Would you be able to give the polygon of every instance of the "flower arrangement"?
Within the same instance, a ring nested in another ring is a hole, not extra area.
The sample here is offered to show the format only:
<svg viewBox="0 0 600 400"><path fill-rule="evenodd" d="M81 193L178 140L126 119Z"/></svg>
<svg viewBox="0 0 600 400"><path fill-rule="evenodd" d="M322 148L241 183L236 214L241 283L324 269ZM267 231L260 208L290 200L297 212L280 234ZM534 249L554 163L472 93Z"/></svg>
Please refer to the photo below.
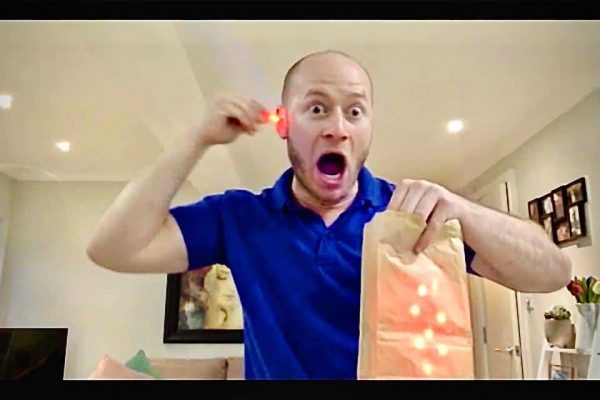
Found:
<svg viewBox="0 0 600 400"><path fill-rule="evenodd" d="M600 279L594 276L584 277L579 277L575 276L566 287L572 295L576 298L577 303L600 303Z"/></svg>
<svg viewBox="0 0 600 400"><path fill-rule="evenodd" d="M563 306L554 306L551 310L544 313L544 316L546 320L551 320L549 319L558 320L569 320L571 316L571 315L570 311Z"/></svg>

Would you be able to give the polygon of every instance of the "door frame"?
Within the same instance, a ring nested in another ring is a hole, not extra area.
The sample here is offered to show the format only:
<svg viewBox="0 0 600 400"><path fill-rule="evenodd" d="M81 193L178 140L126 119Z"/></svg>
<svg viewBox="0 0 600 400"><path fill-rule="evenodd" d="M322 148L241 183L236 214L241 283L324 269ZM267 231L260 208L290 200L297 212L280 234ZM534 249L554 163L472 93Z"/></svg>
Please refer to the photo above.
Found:
<svg viewBox="0 0 600 400"><path fill-rule="evenodd" d="M8 218L4 218L0 215L0 326L2 326L4 321L4 310L3 287L3 279L5 275L5 264L6 254L8 246Z"/></svg>
<svg viewBox="0 0 600 400"><path fill-rule="evenodd" d="M0 216L0 290L2 286L2 278L4 274L4 262L6 258L6 254L8 246L7 247L8 241L8 218L4 218ZM1 305L1 298L0 303ZM1 294L1 289L0 292Z"/></svg>
<svg viewBox="0 0 600 400"><path fill-rule="evenodd" d="M521 359L523 374L523 379L529 379L533 377L534 372L532 368L530 332L529 325L529 313L525 305L528 295L515 291L516 295L514 299L516 314L512 316L517 324L518 334L520 335L521 351ZM476 190L466 192L465 196L472 200L481 197L495 185L506 182L508 206L508 212L513 215L520 217L518 210L518 196L516 188L516 174L514 169L510 168L490 179ZM483 287L478 288L483 294ZM482 309L480 313L485 313Z"/></svg>
<svg viewBox="0 0 600 400"><path fill-rule="evenodd" d="M6 251L8 239L7 219L0 216L0 282L2 278L3 267Z"/></svg>

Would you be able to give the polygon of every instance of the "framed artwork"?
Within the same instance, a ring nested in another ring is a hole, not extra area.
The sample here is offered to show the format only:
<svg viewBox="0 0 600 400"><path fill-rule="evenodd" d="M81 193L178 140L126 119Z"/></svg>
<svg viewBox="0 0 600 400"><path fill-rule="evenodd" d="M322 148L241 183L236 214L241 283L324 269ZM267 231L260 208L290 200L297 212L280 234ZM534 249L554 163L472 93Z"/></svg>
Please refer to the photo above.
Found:
<svg viewBox="0 0 600 400"><path fill-rule="evenodd" d="M553 205L552 196L549 194L540 199L541 209L541 216L551 215L553 213L554 209Z"/></svg>
<svg viewBox="0 0 600 400"><path fill-rule="evenodd" d="M564 220L560 222L557 222L554 226L556 236L555 237L557 242L560 244L570 241L572 239L571 234L571 228L568 220Z"/></svg>
<svg viewBox="0 0 600 400"><path fill-rule="evenodd" d="M553 216L549 215L542 219L542 225L545 231L548 235L550 238L554 240L554 233L552 221L552 217Z"/></svg>
<svg viewBox="0 0 600 400"><path fill-rule="evenodd" d="M566 191L564 187L559 187L561 188L556 189L551 192L554 212L554 217L555 221L561 221L565 219L566 215L566 206L565 208L566 200Z"/></svg>
<svg viewBox="0 0 600 400"><path fill-rule="evenodd" d="M168 343L243 343L243 311L230 269L226 265L217 264L189 271L179 274L169 274L167 278L167 286L163 342Z"/></svg>
<svg viewBox="0 0 600 400"><path fill-rule="evenodd" d="M539 204L538 199L534 199L534 200L529 201L528 206L529 214L529 218L534 221L538 223L540 223L540 219Z"/></svg>
<svg viewBox="0 0 600 400"><path fill-rule="evenodd" d="M583 204L576 204L569 207L568 211L570 230L570 235L573 240L586 236L586 229L585 212Z"/></svg>
<svg viewBox="0 0 600 400"><path fill-rule="evenodd" d="M573 204L578 204L587 202L587 192L586 188L585 179L582 177L572 182L566 186L567 198L569 206Z"/></svg>
<svg viewBox="0 0 600 400"><path fill-rule="evenodd" d="M576 369L575 367L559 365L555 364L550 364L548 370L548 378L551 380L571 380L576 379Z"/></svg>

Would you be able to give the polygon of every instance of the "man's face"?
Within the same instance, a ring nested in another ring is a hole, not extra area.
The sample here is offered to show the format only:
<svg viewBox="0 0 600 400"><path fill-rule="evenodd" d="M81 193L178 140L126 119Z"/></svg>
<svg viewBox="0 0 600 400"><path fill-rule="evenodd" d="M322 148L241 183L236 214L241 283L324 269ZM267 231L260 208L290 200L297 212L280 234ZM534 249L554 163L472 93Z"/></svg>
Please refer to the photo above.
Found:
<svg viewBox="0 0 600 400"><path fill-rule="evenodd" d="M293 76L285 101L289 121L288 142L288 154L297 179L312 197L324 204L334 204L348 197L366 160L372 140L372 109L371 86L368 76L357 63L336 53L312 56L302 62Z"/></svg>

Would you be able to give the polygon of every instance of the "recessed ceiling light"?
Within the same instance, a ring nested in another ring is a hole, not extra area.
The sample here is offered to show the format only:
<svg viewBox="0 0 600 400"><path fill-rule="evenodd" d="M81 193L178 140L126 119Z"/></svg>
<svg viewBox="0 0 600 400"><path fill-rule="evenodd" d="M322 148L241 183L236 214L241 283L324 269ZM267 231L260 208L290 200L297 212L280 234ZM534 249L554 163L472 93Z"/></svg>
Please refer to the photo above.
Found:
<svg viewBox="0 0 600 400"><path fill-rule="evenodd" d="M56 142L56 147L61 150L61 151L66 152L70 151L70 142L66 141Z"/></svg>
<svg viewBox="0 0 600 400"><path fill-rule="evenodd" d="M464 125L462 121L460 120L453 120L449 122L448 121L447 128L448 132L453 133L457 133L463 130Z"/></svg>
<svg viewBox="0 0 600 400"><path fill-rule="evenodd" d="M0 95L0 108L7 109L8 109L11 107L12 101L12 96L8 95Z"/></svg>

